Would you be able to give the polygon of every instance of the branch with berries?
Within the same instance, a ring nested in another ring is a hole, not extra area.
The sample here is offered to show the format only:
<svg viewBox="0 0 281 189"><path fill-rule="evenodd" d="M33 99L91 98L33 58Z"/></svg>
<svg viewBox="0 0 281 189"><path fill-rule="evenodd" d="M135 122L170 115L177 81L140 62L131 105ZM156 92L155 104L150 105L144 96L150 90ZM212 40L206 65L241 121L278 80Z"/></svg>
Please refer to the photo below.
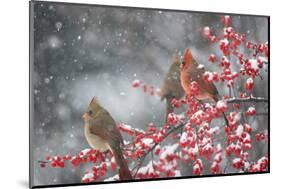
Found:
<svg viewBox="0 0 281 189"><path fill-rule="evenodd" d="M137 129L125 124L119 124L118 127L122 132L132 136L132 143L127 143L124 147L123 152L128 161L136 165L132 170L135 179L158 178L162 176L172 176L179 175L179 169L177 161L180 160L187 162L193 162L193 174L200 175L204 169L204 159L209 161L213 158L210 168L210 172L214 174L221 173L227 173L221 167L222 157L224 153L228 156L234 155L240 157L239 162L237 158L233 159L233 167L239 169L245 169L245 171L261 171L265 169L268 162L266 157L255 163L249 163L246 158L247 153L242 151L251 149L251 128L249 124L240 125L237 117L237 113L233 112L229 114L230 127L211 127L210 123L214 118L218 118L220 114L228 109L227 104L223 101L218 102L216 106L202 107L198 101L190 95L184 102L192 110L180 115L172 113L168 115L168 123L159 128L152 124L148 125L146 130ZM74 168L81 164L88 163L93 164L92 170L85 172L81 182L91 182L103 179L108 171L112 172L116 171L116 164L111 152L102 153L98 151L89 149L85 149L78 154L72 156L68 155L62 156L46 157L46 161L39 161L42 168L48 165L55 168L63 168L68 161ZM222 148L219 137L214 137L224 128L228 143ZM256 141L261 142L265 141L267 137L265 133L260 132L255 135ZM159 158L156 160L152 159L149 164L143 167L144 161L150 153ZM169 147L160 145L165 142L170 135L176 142ZM118 176L115 176L111 179L118 180ZM182 129L180 134L175 133ZM249 115L254 116L253 112Z"/></svg>
<svg viewBox="0 0 281 189"><path fill-rule="evenodd" d="M195 81L190 83L190 93L179 99L173 98L170 103L180 114L173 112L168 114L165 124L158 126L151 123L142 130L122 123L118 124L119 130L131 137L129 142L124 141L123 154L132 172L134 179L143 179L181 176L181 169L179 161L192 166L189 175L218 174L226 174L230 172L262 172L268 169L269 160L267 152L258 158L249 152L259 146L268 145L268 128L258 128L254 131L251 121L258 116L268 115L268 113L258 113L255 107L256 103L268 104L269 100L263 97L256 97L252 95L257 78L263 73L267 73L269 47L267 42L258 44L246 40L247 35L237 33L231 25L231 17L226 15L220 18L223 25L222 33L214 34L211 28L207 26L203 28L203 37L212 45L217 44L221 55L209 54L208 63L218 66L216 72L204 71L201 78L207 83L213 83L220 82L230 89L234 89L234 84L238 83L237 78L241 79L244 90L237 96L224 97L216 102L204 102L196 99L200 85ZM116 172L116 162L111 152L101 152L90 149L85 149L76 155L54 156L47 156L44 161L38 161L41 167L50 166L56 168L63 168L66 162L75 167L85 163L90 163L93 167L84 173L81 180L86 183L101 180L119 180L118 175L111 176ZM139 88L146 94L153 96L161 96L160 89L136 78L130 85L134 88ZM225 116L224 123L213 121ZM239 70L233 71L231 65L235 63ZM247 49L249 56L242 53L242 49ZM201 69L204 65L199 65ZM230 168L234 170L228 172Z"/></svg>

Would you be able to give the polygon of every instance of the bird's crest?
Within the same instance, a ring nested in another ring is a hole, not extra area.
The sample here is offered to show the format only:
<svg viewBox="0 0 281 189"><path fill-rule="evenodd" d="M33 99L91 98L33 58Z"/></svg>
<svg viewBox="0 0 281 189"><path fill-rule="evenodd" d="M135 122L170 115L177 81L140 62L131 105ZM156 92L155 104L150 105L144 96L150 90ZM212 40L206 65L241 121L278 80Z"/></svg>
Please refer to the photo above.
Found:
<svg viewBox="0 0 281 189"><path fill-rule="evenodd" d="M94 96L91 101L90 104L90 106L96 105L98 103L97 98L98 97Z"/></svg>
<svg viewBox="0 0 281 189"><path fill-rule="evenodd" d="M184 52L182 64L183 62L183 65L187 64L191 63L190 62L193 58L191 52L191 50L187 48L186 48Z"/></svg>
<svg viewBox="0 0 281 189"><path fill-rule="evenodd" d="M172 57L172 63L174 64L178 64L176 63L180 62L180 58L179 57L178 52L175 52Z"/></svg>

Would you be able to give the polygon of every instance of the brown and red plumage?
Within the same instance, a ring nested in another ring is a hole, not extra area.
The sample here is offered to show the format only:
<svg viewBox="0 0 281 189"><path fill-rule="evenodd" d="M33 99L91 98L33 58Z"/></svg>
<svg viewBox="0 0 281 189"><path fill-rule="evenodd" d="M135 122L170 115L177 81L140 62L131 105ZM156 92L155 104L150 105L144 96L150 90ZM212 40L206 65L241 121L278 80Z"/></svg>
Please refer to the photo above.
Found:
<svg viewBox="0 0 281 189"><path fill-rule="evenodd" d="M83 114L84 124L84 132L86 139L88 143L93 149L98 150L102 152L109 150L113 153L116 163L119 168L119 176L120 180L131 180L132 176L122 152L121 146L123 145L123 139L121 134L117 127L115 122L109 112L100 105L95 97L94 97L88 107L86 112Z"/></svg>
<svg viewBox="0 0 281 189"><path fill-rule="evenodd" d="M205 72L204 66L199 65L195 59L193 57L191 52L189 48L185 49L181 66L180 71L181 84L186 94L190 94L192 89L191 88L191 84L194 80L198 85L199 89L199 93L195 96L198 100L202 100L209 99L218 102L220 98L220 96L216 87L213 83L207 82L203 79L203 75ZM223 111L223 115L226 123L228 126L228 121Z"/></svg>
<svg viewBox="0 0 281 189"><path fill-rule="evenodd" d="M167 121L168 114L173 112L174 110L174 108L171 103L172 100L175 99L179 100L180 99L184 96L184 91L181 85L180 78L180 66L181 64L180 59L177 53L176 53L173 55L172 62L167 73L163 84L161 88L161 100L162 102L165 98L166 100L166 123Z"/></svg>

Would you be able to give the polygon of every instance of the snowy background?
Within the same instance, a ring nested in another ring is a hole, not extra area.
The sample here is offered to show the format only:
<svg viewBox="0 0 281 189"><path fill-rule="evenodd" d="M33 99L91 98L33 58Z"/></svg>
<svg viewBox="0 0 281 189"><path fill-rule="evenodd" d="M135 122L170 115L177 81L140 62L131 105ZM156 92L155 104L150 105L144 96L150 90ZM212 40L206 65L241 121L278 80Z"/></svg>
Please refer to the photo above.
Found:
<svg viewBox="0 0 281 189"><path fill-rule="evenodd" d="M207 58L211 52L216 52L201 36L201 29L207 25L216 31L220 31L222 26L218 14L206 14L187 12L181 12L103 7L45 3L34 3L34 65L32 75L34 102L33 138L34 180L34 185L69 183L80 182L82 173L89 167L82 167L73 169L69 166L63 169L40 168L36 160L42 160L46 154L51 155L71 153L75 154L88 146L83 134L83 123L81 117L92 97L97 96L102 105L108 109L117 122L124 122L138 128L145 127L148 123L153 122L157 125L162 125L164 118L165 104L156 97L151 97L131 88L131 80L140 79L155 86L160 86L168 68L172 54L176 51L180 53L187 47L191 48L195 58L213 72L216 67L208 67ZM263 17L232 16L233 26L239 32L246 32L248 39L259 42L267 41L268 31L267 19ZM263 73L265 77L255 89L256 96L268 97L267 74ZM267 128L267 116L255 120L257 125ZM256 153L262 154L267 150L265 145L259 145ZM225 88L217 85L221 94L227 94ZM264 110L263 106L258 110Z"/></svg>

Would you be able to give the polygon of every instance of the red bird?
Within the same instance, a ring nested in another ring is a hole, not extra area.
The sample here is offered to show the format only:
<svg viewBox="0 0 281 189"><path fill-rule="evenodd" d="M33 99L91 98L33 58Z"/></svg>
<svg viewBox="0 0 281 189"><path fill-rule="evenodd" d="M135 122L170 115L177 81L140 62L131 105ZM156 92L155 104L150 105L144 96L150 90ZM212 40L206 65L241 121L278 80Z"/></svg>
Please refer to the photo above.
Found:
<svg viewBox="0 0 281 189"><path fill-rule="evenodd" d="M220 98L220 96L216 87L213 83L208 83L203 79L203 75L205 71L204 67L200 66L193 57L191 52L190 49L186 48L184 52L183 59L181 66L181 74L180 76L181 80L181 84L186 94L191 94L191 84L193 81L197 82L199 88L199 92L195 97L199 100L211 99L212 100L216 102L218 102ZM228 121L223 111L223 115L226 123L228 126Z"/></svg>

